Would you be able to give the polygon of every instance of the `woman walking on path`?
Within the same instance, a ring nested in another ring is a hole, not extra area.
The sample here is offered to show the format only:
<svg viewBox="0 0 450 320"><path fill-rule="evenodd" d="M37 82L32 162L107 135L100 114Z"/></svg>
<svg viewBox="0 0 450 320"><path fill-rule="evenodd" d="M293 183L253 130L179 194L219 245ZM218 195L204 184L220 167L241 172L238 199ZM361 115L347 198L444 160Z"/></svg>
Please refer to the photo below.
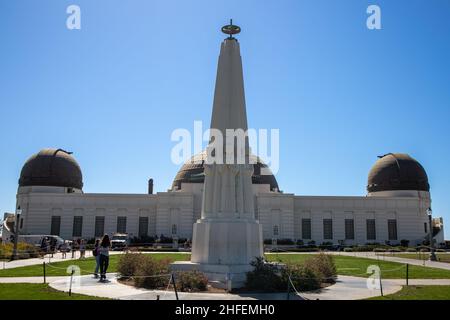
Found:
<svg viewBox="0 0 450 320"><path fill-rule="evenodd" d="M100 282L106 282L106 273L109 263L109 253L110 247L111 245L110 240L108 235L104 235L100 244L99 250L99 254L100 258L99 257L100 267L100 271L101 275L100 278Z"/></svg>
<svg viewBox="0 0 450 320"><path fill-rule="evenodd" d="M100 257L99 253L100 241L98 238L95 242L94 248L93 251L93 256L95 257L96 263L94 274L94 278L98 278L99 277L98 275L100 268Z"/></svg>
<svg viewBox="0 0 450 320"><path fill-rule="evenodd" d="M85 243L84 239L81 239L79 247L80 251L80 258L78 259L84 259L85 257L86 246Z"/></svg>

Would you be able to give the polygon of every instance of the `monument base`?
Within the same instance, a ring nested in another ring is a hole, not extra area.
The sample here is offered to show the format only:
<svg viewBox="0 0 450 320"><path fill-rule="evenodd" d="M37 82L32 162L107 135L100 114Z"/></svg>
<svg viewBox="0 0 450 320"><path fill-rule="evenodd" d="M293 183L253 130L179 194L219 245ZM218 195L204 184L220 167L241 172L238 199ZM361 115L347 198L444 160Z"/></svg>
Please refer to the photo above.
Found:
<svg viewBox="0 0 450 320"><path fill-rule="evenodd" d="M216 287L227 288L239 288L244 286L246 279L246 273L254 269L250 263L258 257L263 257L262 231L261 226L255 219L248 219L212 218L210 219L201 219L194 223L191 262L179 261L171 264L171 271L191 271L196 270L205 274L212 285Z"/></svg>

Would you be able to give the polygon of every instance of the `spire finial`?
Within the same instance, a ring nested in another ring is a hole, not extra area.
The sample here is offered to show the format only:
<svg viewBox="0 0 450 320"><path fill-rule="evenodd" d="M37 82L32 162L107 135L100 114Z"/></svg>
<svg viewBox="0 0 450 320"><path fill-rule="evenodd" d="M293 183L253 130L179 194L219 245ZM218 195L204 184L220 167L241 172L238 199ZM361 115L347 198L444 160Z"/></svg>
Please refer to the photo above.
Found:
<svg viewBox="0 0 450 320"><path fill-rule="evenodd" d="M222 32L229 35L229 39L233 39L233 35L236 34L240 33L241 29L239 26L235 25L233 25L233 21L234 20L230 19L230 24L228 25L223 26L221 30L222 30Z"/></svg>

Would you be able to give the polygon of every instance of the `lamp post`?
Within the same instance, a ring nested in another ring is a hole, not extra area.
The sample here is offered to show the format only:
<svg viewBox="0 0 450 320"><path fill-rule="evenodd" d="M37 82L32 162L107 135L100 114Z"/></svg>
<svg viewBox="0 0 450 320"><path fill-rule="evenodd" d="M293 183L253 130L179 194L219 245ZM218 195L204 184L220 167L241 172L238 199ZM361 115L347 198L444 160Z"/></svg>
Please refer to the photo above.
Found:
<svg viewBox="0 0 450 320"><path fill-rule="evenodd" d="M12 260L16 260L18 257L17 253L17 249L19 234L20 222L20 218L22 211L20 206L19 205L16 211L15 226L14 224L15 229L14 244Z"/></svg>
<svg viewBox="0 0 450 320"><path fill-rule="evenodd" d="M429 218L429 232L430 250L430 255L429 260L432 261L437 261L437 260L434 249L433 240L433 235L432 216L432 209L430 208L427 209L427 214Z"/></svg>

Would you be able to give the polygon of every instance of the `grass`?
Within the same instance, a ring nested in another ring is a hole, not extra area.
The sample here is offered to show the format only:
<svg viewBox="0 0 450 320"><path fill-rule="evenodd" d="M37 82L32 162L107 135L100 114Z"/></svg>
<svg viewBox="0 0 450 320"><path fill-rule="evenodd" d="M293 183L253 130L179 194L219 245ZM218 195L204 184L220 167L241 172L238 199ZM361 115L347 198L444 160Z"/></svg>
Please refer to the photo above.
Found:
<svg viewBox="0 0 450 320"><path fill-rule="evenodd" d="M376 265L380 266L382 278L387 279L404 279L406 275L406 265L400 263L356 257L335 255L334 258L337 268L338 274L343 275L366 277L371 275L366 273L367 269L370 265ZM70 260L62 262L53 263L47 265L46 272L47 276L64 276L69 274L65 270L71 265L79 265L82 275L92 273L95 267L95 261L92 257L84 260ZM409 268L409 278L414 279L450 279L450 270L410 265ZM39 276L43 276L43 269L42 265L34 265L10 269L0 270L0 277L16 277ZM271 261L279 261L285 263L302 263L314 254L267 254L266 258ZM178 254L156 253L151 256L156 259L167 259L171 261L190 260L190 254ZM120 255L111 255L108 272L116 272L117 268L117 263Z"/></svg>
<svg viewBox="0 0 450 320"><path fill-rule="evenodd" d="M389 295L381 297L375 297L367 300L450 300L450 286L438 285L436 286L403 286L399 292Z"/></svg>
<svg viewBox="0 0 450 320"><path fill-rule="evenodd" d="M81 275L86 275L94 272L95 266L95 259L91 257L83 260L70 260L48 264L46 264L46 276L61 276L70 275L67 272L67 268L72 265L77 265L81 270ZM43 264L38 265L34 265L9 269L0 270L0 277L20 277L43 276ZM172 261L189 260L191 255L183 254L174 254L156 253L151 256L156 259L166 259ZM116 272L117 268L117 265L120 255L111 255L108 272Z"/></svg>
<svg viewBox="0 0 450 320"><path fill-rule="evenodd" d="M429 260L430 253L426 252L424 253L409 253L411 254L406 253L402 253L386 254L386 256L391 256L395 257L411 259L420 260ZM436 253L439 262L443 262L450 263L450 254L448 253Z"/></svg>
<svg viewBox="0 0 450 320"><path fill-rule="evenodd" d="M367 277L371 275L366 273L367 269L370 265L378 265L380 268L382 278L389 279L402 279L406 277L406 265L400 263L356 257L335 255L334 258L339 276L340 275ZM414 279L450 279L450 270L446 270L420 266L409 265L409 278ZM266 256L269 261L278 261L286 263L301 263L312 255L302 254L271 254Z"/></svg>
<svg viewBox="0 0 450 320"><path fill-rule="evenodd" d="M73 294L70 296L66 293L56 290L48 286L48 284L33 284L23 283L11 284L0 284L0 300L110 300L108 299L78 294Z"/></svg>

